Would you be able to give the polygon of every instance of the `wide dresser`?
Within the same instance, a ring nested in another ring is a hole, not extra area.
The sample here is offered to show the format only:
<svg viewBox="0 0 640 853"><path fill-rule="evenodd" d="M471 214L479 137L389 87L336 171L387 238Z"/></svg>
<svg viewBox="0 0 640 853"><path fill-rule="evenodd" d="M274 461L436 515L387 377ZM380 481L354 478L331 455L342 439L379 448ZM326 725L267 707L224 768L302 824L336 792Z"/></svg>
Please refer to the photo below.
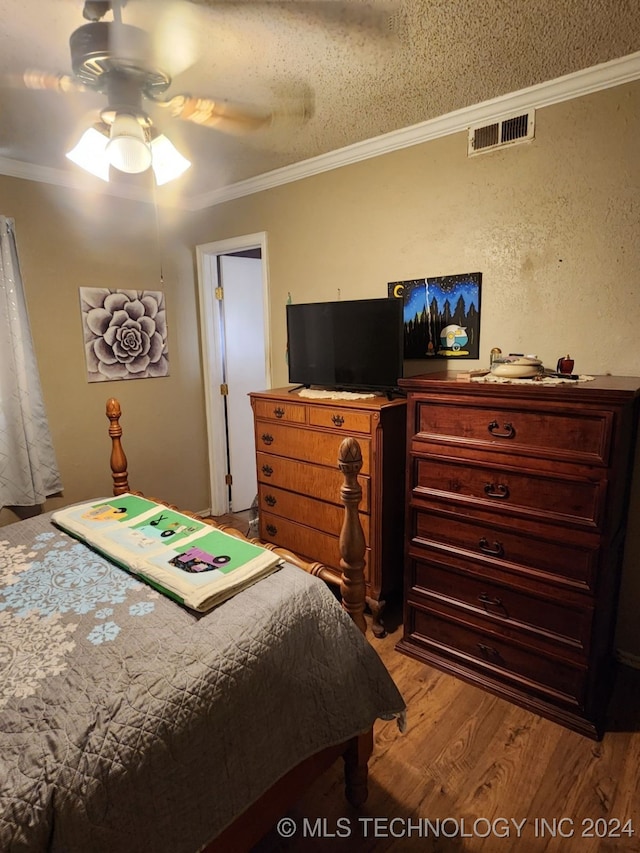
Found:
<svg viewBox="0 0 640 853"><path fill-rule="evenodd" d="M404 476L406 421L406 402L404 398L388 399L384 396L373 396L362 399L324 399L301 396L300 391L284 387L249 394L254 413L260 538L324 564L336 573L327 580L340 583L338 536L342 523L343 507L338 501L341 475L337 467L338 450L342 439L351 435L359 441L363 459L359 482L362 488L360 518L367 544L365 573L367 601L374 617L374 632L384 633L381 616L388 597L402 591L404 536Z"/></svg>
<svg viewBox="0 0 640 853"><path fill-rule="evenodd" d="M460 381L454 372L419 376L400 382L407 393L407 441L404 627L398 650L591 737L601 738L615 670L613 639L636 439L640 378L608 376L553 385L531 380L515 382Z"/></svg>

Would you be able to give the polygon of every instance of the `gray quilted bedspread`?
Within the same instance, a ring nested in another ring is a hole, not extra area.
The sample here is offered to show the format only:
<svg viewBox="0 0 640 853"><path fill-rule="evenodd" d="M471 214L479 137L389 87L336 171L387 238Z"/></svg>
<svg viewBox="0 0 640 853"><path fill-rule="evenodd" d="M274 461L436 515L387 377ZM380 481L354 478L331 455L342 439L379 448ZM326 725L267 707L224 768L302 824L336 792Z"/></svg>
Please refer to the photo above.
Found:
<svg viewBox="0 0 640 853"><path fill-rule="evenodd" d="M390 718L403 710L403 700L375 652L358 632L323 583L289 564L205 615L193 614L57 530L47 516L0 528L0 851L39 851L195 853L291 767L311 753L368 729L376 718Z"/></svg>

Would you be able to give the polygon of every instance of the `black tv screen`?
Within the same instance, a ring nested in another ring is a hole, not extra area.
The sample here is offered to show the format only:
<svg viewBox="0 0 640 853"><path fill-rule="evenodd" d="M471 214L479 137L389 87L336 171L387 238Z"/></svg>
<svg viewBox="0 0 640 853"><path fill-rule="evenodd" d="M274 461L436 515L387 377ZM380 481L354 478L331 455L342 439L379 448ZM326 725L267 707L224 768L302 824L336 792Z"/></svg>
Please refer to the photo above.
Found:
<svg viewBox="0 0 640 853"><path fill-rule="evenodd" d="M390 391L397 388L398 379L403 376L403 300L392 298L371 299L287 305L289 383L307 386L321 386L331 389L372 390Z"/></svg>

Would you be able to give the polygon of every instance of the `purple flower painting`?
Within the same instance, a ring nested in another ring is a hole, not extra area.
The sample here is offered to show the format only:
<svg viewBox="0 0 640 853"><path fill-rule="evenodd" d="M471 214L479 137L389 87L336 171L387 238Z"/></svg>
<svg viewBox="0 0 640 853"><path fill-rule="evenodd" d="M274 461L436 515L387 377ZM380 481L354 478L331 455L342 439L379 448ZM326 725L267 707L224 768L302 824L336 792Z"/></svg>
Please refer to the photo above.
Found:
<svg viewBox="0 0 640 853"><path fill-rule="evenodd" d="M140 291L82 287L80 295L85 352L89 382L160 377L169 376L165 298L163 291Z"/></svg>

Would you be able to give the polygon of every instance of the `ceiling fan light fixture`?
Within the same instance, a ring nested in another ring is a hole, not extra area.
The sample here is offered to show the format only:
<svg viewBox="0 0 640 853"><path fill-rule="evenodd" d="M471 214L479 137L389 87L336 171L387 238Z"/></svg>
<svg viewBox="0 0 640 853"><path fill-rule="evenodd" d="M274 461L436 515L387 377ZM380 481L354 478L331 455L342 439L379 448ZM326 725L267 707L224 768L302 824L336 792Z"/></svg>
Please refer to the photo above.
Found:
<svg viewBox="0 0 640 853"><path fill-rule="evenodd" d="M159 186L177 178L185 172L191 166L191 162L181 154L164 134L161 134L152 139L151 146L152 167L155 175L156 183Z"/></svg>
<svg viewBox="0 0 640 853"><path fill-rule="evenodd" d="M106 146L106 155L109 163L117 169L126 173L133 174L144 172L150 167L152 158L151 151L146 139L144 129L136 117L127 113L117 113L111 126L110 138Z"/></svg>
<svg viewBox="0 0 640 853"><path fill-rule="evenodd" d="M85 170L107 182L110 176L110 167L114 166L122 171L133 173L145 171L151 165L154 173L156 185L160 186L179 177L191 166L191 162L181 154L164 134L159 134L153 127L149 128L150 144L146 140L145 131L134 117L125 116L134 120L141 133L137 132L130 123L126 122L125 126L133 130L134 135L114 137L113 128L119 116L113 122L110 136L108 125L102 122L86 130L75 147L66 154L67 158ZM124 163L120 160L113 162L114 142L121 143L124 139L133 140L134 146L144 144L143 158L136 163ZM145 162L144 168L138 167Z"/></svg>
<svg viewBox="0 0 640 853"><path fill-rule="evenodd" d="M106 155L106 148L110 139L95 127L89 127L84 133L74 148L66 153L66 157L80 167L107 182L109 178L109 161Z"/></svg>

